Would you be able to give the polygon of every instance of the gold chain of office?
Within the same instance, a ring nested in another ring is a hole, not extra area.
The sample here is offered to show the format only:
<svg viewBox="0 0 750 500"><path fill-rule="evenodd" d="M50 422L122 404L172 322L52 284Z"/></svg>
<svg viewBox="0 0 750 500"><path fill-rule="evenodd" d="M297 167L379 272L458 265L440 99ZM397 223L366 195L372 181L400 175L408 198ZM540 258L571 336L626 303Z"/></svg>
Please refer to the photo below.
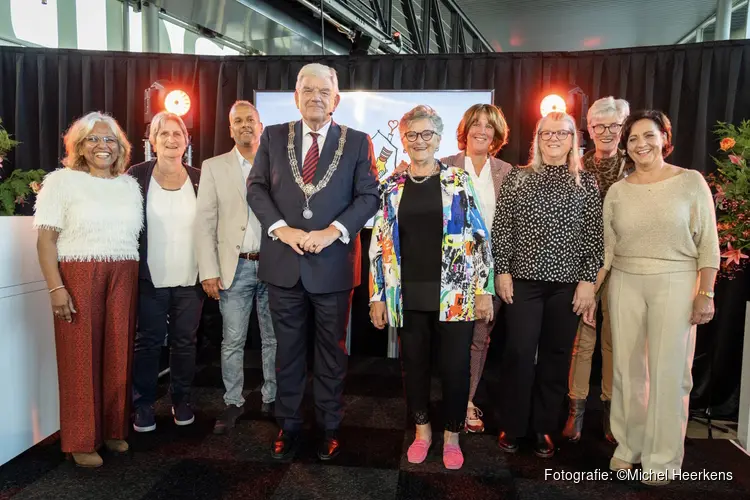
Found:
<svg viewBox="0 0 750 500"><path fill-rule="evenodd" d="M316 184L305 184L301 176L300 170L298 166L295 149L295 126L296 122L289 122L288 144L287 149L289 161L295 181L304 194L307 202L315 194L325 188L336 170L343 152L344 146L346 141L347 129L346 125L341 125L341 135L339 140L337 149L324 177Z"/></svg>

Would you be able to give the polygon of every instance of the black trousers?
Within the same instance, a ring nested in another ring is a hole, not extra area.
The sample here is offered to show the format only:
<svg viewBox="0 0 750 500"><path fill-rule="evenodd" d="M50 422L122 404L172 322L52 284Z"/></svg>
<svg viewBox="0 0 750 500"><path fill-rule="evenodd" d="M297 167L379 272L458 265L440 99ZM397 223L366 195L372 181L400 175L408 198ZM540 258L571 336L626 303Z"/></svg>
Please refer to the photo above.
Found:
<svg viewBox="0 0 750 500"><path fill-rule="evenodd" d="M522 437L526 435L531 414L531 423L534 433L553 434L558 430L560 411L567 389L567 382L572 350L580 317L573 312L572 302L577 284L514 280L513 304L505 304L506 340L501 363L501 378L503 382L499 401L499 426L509 437Z"/></svg>
<svg viewBox="0 0 750 500"><path fill-rule="evenodd" d="M293 288L285 288L268 284L269 305L277 343L276 365L277 391L275 406L276 417L281 428L288 432L297 432L302 428L303 420L300 410L306 385L307 373L307 337L309 328L307 321L309 310L314 313L315 341L314 349L313 388L317 423L323 430L335 430L339 428L343 415L343 391L348 362L348 353L346 349L346 337L353 290L323 294L308 293L299 281Z"/></svg>
<svg viewBox="0 0 750 500"><path fill-rule="evenodd" d="M430 373L431 350L432 342L438 341L440 350L439 359L442 382L443 406L445 429L451 432L459 432L464 428L470 383L470 348L473 336L474 322L442 322L438 320L438 312L404 311L403 327L399 329L402 362L408 407L415 423L420 425L429 423L429 409L431 378Z"/></svg>
<svg viewBox="0 0 750 500"><path fill-rule="evenodd" d="M189 400L195 369L197 331L199 327L205 294L200 286L159 288L155 288L151 281L140 279L139 284L139 296L137 330L134 346L133 375L133 403L136 408L155 404L161 350L168 332L168 339L170 350L170 391L173 404Z"/></svg>

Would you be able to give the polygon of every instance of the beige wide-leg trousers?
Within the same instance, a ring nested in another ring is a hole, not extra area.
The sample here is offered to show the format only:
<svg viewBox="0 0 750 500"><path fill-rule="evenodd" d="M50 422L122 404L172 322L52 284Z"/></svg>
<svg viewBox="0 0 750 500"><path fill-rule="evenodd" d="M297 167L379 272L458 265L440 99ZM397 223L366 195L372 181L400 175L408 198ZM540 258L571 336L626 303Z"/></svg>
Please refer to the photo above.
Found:
<svg viewBox="0 0 750 500"><path fill-rule="evenodd" d="M684 453L684 442L688 418L689 396L693 384L691 370L694 355L696 326L689 324L693 302L698 284L696 271L650 275L635 275L612 269L609 286L609 300L613 350L613 384L611 414L611 429L618 443L614 456L629 463L641 463L644 472L665 473L671 478L675 469L681 469Z"/></svg>

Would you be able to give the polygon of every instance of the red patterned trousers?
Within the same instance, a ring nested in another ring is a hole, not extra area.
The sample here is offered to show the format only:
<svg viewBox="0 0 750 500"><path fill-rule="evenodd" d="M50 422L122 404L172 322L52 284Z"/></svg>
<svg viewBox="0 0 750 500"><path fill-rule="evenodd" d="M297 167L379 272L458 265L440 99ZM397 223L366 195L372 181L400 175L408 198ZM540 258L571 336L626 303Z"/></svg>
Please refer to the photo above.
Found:
<svg viewBox="0 0 750 500"><path fill-rule="evenodd" d="M61 448L63 452L94 452L106 439L126 439L128 430L131 383L131 370L136 319L138 270L138 262L130 260L110 262L61 262L59 266L62 279L72 299L76 312L71 323L55 317L55 333L60 403Z"/></svg>

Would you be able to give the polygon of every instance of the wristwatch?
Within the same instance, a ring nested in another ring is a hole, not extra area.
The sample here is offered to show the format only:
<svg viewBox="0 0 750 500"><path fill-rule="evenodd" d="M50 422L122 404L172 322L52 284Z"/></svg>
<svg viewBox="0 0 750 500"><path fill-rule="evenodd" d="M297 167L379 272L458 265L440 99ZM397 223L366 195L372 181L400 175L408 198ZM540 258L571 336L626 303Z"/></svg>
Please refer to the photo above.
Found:
<svg viewBox="0 0 750 500"><path fill-rule="evenodd" d="M710 291L699 290L698 293L698 295L703 295L709 298L713 299L715 295L715 293Z"/></svg>

